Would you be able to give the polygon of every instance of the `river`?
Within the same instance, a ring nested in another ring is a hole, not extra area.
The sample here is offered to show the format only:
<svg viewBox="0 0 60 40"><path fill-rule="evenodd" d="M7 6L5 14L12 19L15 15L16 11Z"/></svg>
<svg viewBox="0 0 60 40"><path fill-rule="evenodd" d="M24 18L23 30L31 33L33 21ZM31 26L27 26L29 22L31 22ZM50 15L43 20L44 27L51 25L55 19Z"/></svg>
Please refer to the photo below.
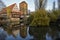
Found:
<svg viewBox="0 0 60 40"><path fill-rule="evenodd" d="M15 30L12 31L12 34L9 35L7 32L8 31L6 31L2 28L0 28L0 40L32 40L33 38L34 37L29 34L29 27L27 27L27 36L24 38L23 39L20 35L20 30L19 29Z"/></svg>
<svg viewBox="0 0 60 40"><path fill-rule="evenodd" d="M7 31L0 27L0 40L34 40L34 37L33 36L29 34L29 27L27 27L27 34L25 38L21 37L20 30L20 29L10 31L12 32ZM53 37L52 39L51 34L50 37L48 33L46 33L46 40L53 40ZM60 36L60 33L59 34Z"/></svg>

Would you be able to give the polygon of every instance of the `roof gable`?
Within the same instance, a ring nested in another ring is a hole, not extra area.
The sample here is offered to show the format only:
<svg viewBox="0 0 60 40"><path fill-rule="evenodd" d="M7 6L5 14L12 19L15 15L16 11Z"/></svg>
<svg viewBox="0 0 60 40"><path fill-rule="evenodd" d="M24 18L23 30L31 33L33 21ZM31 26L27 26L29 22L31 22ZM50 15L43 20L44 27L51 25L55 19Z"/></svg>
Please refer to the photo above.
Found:
<svg viewBox="0 0 60 40"><path fill-rule="evenodd" d="M8 11L7 10L8 7L11 11L13 8L16 4L17 3L13 4L3 9L2 11L4 12Z"/></svg>
<svg viewBox="0 0 60 40"><path fill-rule="evenodd" d="M12 10L12 12L19 12L19 10L17 6L18 5L15 5Z"/></svg>

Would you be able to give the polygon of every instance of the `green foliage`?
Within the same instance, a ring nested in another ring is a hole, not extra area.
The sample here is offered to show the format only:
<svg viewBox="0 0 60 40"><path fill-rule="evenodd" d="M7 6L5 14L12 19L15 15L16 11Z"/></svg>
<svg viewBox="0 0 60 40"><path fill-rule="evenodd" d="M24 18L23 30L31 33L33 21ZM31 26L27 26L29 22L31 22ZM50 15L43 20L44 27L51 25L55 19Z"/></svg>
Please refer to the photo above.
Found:
<svg viewBox="0 0 60 40"><path fill-rule="evenodd" d="M39 9L41 10L37 10L34 14L34 17L30 25L33 26L48 26L49 24L49 20L50 22L48 15L47 17L47 12L43 9Z"/></svg>
<svg viewBox="0 0 60 40"><path fill-rule="evenodd" d="M32 13L27 19L27 23L28 25L31 24L32 21L34 17L34 13Z"/></svg>
<svg viewBox="0 0 60 40"><path fill-rule="evenodd" d="M7 11L7 16L9 17L11 13L11 10L8 6Z"/></svg>
<svg viewBox="0 0 60 40"><path fill-rule="evenodd" d="M56 30L58 30L55 28L58 27L59 29L59 27L55 25L57 24L56 21L60 15L60 14L59 10L57 10L50 12L50 13L45 11L44 9L39 9L41 10L37 10L36 13L35 11L33 16L32 14L33 18L30 16L30 21L31 19L30 24L30 26L33 26L31 27L30 28L29 33L35 37L36 39L37 40L46 40L44 38L46 37L44 37L48 31L49 34L50 30L49 32L49 28L51 31L50 35L51 33L51 36L54 36L56 34ZM53 23L50 25L51 20ZM47 26L49 27L44 27ZM32 21L32 19L33 19L33 20ZM52 25L52 26L51 27L51 25ZM38 28L38 26L39 26L39 27ZM56 26L56 27L55 27L55 26Z"/></svg>
<svg viewBox="0 0 60 40"><path fill-rule="evenodd" d="M50 19L51 21L55 21L57 19L56 15L53 14L55 13L51 13L50 15Z"/></svg>
<svg viewBox="0 0 60 40"><path fill-rule="evenodd" d="M56 10L52 12L54 13L57 17L60 15L60 10Z"/></svg>
<svg viewBox="0 0 60 40"><path fill-rule="evenodd" d="M11 9L8 7L7 9L7 13L11 13Z"/></svg>
<svg viewBox="0 0 60 40"><path fill-rule="evenodd" d="M60 11L58 10L54 10L51 12L50 13L49 17L50 15L50 21L56 21L59 15L60 15Z"/></svg>

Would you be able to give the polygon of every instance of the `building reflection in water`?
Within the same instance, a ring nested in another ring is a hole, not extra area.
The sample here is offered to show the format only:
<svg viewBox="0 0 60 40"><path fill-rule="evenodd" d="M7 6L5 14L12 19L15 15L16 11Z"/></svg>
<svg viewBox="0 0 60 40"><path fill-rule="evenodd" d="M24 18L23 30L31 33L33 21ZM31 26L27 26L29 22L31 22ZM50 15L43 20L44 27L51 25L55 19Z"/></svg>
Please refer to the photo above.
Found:
<svg viewBox="0 0 60 40"><path fill-rule="evenodd" d="M10 40L28 40L33 39L33 36L30 36L28 32L29 32L28 28L29 30L29 27L27 27L27 36L24 38L21 37L20 30L19 29L15 30L10 30L10 29L6 31L2 29L0 29L0 35L1 35L0 39L5 40L3 39ZM3 34L2 35L2 33L3 33Z"/></svg>

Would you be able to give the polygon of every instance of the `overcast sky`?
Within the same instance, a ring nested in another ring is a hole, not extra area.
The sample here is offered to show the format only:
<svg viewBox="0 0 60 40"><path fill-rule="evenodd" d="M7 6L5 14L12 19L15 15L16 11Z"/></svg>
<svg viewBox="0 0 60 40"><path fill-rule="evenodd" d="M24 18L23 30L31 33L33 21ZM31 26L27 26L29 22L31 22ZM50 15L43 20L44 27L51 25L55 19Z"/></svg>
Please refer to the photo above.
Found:
<svg viewBox="0 0 60 40"><path fill-rule="evenodd" d="M19 2L20 4L22 1L26 1L28 4L28 9L32 11L36 10L35 9L34 0L1 0L6 4L4 5L8 6L15 3L19 6ZM53 2L55 1L56 3L56 9L57 7L57 0L52 0L48 0L47 3L46 9L49 10L51 10L53 6Z"/></svg>

